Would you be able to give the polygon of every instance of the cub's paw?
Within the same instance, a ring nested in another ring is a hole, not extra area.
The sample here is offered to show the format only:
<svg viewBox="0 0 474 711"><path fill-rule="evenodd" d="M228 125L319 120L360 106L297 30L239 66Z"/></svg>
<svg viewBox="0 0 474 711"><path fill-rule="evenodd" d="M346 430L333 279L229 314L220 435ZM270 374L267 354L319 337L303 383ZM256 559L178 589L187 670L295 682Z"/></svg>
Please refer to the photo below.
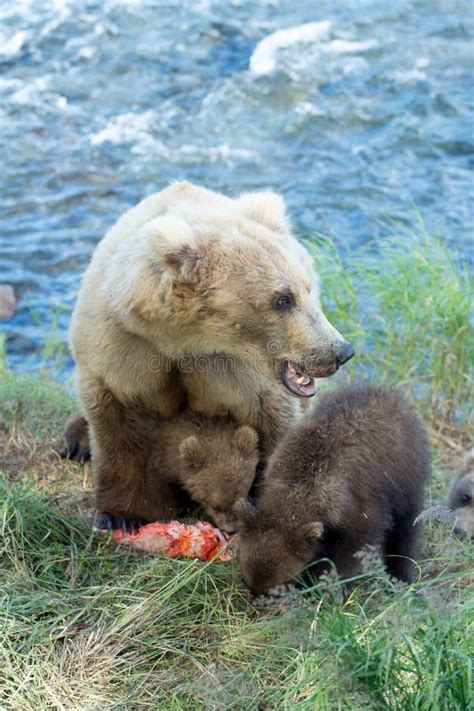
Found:
<svg viewBox="0 0 474 711"><path fill-rule="evenodd" d="M138 517L126 517L121 515L105 513L97 513L95 519L93 526L93 531L102 533L120 529L125 534L132 534L137 532L141 526L147 522L142 518Z"/></svg>
<svg viewBox="0 0 474 711"><path fill-rule="evenodd" d="M61 457L82 463L83 464L90 460L90 450L88 425L86 420L81 414L77 414L70 417L66 423L66 428L59 447L58 452Z"/></svg>

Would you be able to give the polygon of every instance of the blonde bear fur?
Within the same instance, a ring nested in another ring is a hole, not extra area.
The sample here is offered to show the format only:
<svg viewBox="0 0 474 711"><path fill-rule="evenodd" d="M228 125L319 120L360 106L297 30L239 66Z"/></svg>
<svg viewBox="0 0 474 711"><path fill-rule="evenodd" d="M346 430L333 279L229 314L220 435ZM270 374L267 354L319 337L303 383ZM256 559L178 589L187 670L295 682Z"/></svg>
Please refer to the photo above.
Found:
<svg viewBox="0 0 474 711"><path fill-rule="evenodd" d="M258 433L262 461L266 458L291 423L299 418L310 402L291 393L281 381L285 362L298 365L298 371L312 377L330 376L348 357L348 345L325 317L320 307L318 278L308 252L291 236L282 198L273 193L254 193L233 199L181 181L149 197L123 215L100 242L85 273L71 323L70 346L77 365L77 392L89 427L98 511L110 514L154 520L166 517L168 506L166 488L160 486L160 465L155 456L154 487L150 490L145 475L158 425L186 407L203 415L231 417L237 425L251 425ZM275 310L274 298L291 292L292 306L283 312Z"/></svg>

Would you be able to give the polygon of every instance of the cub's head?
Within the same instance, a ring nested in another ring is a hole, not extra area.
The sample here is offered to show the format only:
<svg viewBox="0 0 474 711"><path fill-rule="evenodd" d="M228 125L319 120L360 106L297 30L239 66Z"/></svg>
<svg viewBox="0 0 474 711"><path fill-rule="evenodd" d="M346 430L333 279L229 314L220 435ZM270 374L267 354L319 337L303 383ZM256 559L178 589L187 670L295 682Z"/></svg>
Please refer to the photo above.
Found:
<svg viewBox="0 0 474 711"><path fill-rule="evenodd" d="M172 359L205 357L225 354L238 369L245 365L249 371L279 382L296 396L309 397L315 393L314 378L331 375L354 354L353 349L327 320L321 309L318 278L310 255L290 233L282 198L274 193L251 193L234 200L189 185L181 197L170 204L165 214L150 221L119 249L110 268L106 286L113 306L127 327L153 342L159 352Z"/></svg>
<svg viewBox="0 0 474 711"><path fill-rule="evenodd" d="M456 517L456 522L455 533L465 533L469 538L474 538L474 449L467 459L464 465L460 476L455 482L450 493L449 506L454 512Z"/></svg>
<svg viewBox="0 0 474 711"><path fill-rule="evenodd" d="M319 522L309 522L292 525L285 521L285 512L275 512L270 516L263 515L246 499L240 499L234 508L238 523L238 546L240 567L243 579L253 595L265 594L273 588L289 581L298 576L313 558L317 543L323 534L323 524Z"/></svg>
<svg viewBox="0 0 474 711"><path fill-rule="evenodd" d="M238 499L247 495L254 481L258 459L257 434L254 429L248 426L235 427L227 422L221 426L204 427L198 434L188 437L181 443L179 453L181 465L180 478L183 486L194 501L201 504L206 512L223 531L235 531L237 522L232 508Z"/></svg>

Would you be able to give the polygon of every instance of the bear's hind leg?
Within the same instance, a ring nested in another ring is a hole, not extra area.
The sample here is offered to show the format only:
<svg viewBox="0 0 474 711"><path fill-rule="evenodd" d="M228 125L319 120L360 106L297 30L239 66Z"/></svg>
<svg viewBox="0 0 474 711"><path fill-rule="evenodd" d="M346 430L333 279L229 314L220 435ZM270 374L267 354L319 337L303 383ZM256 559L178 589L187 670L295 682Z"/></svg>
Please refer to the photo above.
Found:
<svg viewBox="0 0 474 711"><path fill-rule="evenodd" d="M418 549L419 525L415 528L413 526L414 519L416 518L417 513L414 509L404 516L395 518L393 526L387 534L384 547L384 556L388 572L395 577L402 581L409 583L413 582L415 577L415 561Z"/></svg>
<svg viewBox="0 0 474 711"><path fill-rule="evenodd" d="M59 455L63 458L69 459L80 462L82 464L90 460L90 448L88 423L82 413L76 413L67 420L64 433L61 439L58 451Z"/></svg>

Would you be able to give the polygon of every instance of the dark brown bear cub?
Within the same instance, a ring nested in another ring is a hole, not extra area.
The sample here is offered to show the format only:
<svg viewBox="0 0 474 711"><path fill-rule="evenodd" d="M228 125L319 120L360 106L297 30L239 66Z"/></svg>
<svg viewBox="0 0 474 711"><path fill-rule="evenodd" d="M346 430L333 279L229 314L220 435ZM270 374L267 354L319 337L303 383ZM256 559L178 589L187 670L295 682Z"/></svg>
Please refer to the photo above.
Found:
<svg viewBox="0 0 474 711"><path fill-rule="evenodd" d="M254 594L260 594L299 575L310 562L314 561L313 573L318 577L331 566L320 559L332 560L341 578L349 578L360 571L360 562L356 554L366 545L380 547L389 572L405 582L413 579L413 559L416 555L418 530L412 523L422 507L424 488L430 472L430 453L424 428L412 410L397 392L367 385L346 387L322 397L316 408L288 432L269 460L256 506L243 498L234 507L240 523L239 553L243 579Z"/></svg>

